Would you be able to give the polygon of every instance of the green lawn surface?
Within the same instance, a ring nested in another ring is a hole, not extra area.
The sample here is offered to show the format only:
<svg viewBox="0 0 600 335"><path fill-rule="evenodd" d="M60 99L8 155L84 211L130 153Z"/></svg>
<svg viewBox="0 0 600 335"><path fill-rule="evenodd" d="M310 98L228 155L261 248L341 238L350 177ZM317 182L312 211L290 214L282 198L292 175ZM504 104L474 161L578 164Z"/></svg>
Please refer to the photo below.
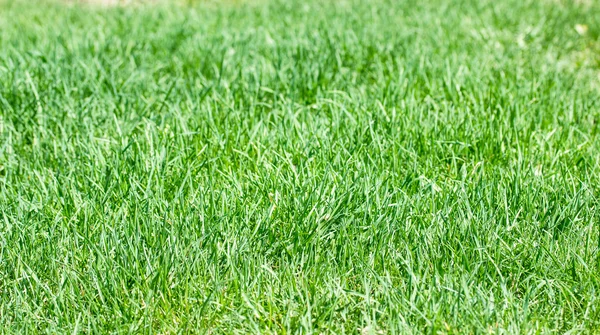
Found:
<svg viewBox="0 0 600 335"><path fill-rule="evenodd" d="M216 1L169 5L96 6L17 0L1 0L0 5L0 333L15 334L378 334L600 334L600 2L545 0L292 0Z"/></svg>

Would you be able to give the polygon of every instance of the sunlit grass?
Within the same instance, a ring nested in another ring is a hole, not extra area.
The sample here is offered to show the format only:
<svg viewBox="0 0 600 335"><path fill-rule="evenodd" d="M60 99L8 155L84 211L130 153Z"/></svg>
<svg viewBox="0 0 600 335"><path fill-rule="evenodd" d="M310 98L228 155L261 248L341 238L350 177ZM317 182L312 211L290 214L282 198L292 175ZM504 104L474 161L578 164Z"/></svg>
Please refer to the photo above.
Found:
<svg viewBox="0 0 600 335"><path fill-rule="evenodd" d="M599 65L595 50L599 44L600 21L598 5L545 1L261 1L233 6L202 2L189 6L71 6L4 0L0 6L0 320L3 333L341 333L366 334L593 333L599 331L600 216ZM587 25L584 34L575 25Z"/></svg>

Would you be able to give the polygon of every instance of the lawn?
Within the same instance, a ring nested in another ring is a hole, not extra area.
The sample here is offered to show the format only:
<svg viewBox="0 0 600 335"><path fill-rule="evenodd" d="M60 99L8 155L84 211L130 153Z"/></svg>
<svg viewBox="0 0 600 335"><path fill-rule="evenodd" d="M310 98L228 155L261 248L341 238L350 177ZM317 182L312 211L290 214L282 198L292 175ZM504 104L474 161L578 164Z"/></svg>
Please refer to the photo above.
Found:
<svg viewBox="0 0 600 335"><path fill-rule="evenodd" d="M539 0L237 0L153 5L101 6L18 0L0 1L0 333L323 334L501 334L600 333L600 3L593 1Z"/></svg>

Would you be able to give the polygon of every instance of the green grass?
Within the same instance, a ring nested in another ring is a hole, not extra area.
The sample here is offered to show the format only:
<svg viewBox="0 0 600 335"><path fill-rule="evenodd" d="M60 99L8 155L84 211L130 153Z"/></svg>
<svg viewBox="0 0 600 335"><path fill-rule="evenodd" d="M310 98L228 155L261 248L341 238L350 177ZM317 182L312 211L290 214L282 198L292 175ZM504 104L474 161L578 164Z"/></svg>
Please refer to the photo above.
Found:
<svg viewBox="0 0 600 335"><path fill-rule="evenodd" d="M230 1L173 6L104 8L6 0L0 4L0 333L146 333L485 334L600 333L600 4L544 0L464 0ZM585 24L590 30L580 36L574 25Z"/></svg>

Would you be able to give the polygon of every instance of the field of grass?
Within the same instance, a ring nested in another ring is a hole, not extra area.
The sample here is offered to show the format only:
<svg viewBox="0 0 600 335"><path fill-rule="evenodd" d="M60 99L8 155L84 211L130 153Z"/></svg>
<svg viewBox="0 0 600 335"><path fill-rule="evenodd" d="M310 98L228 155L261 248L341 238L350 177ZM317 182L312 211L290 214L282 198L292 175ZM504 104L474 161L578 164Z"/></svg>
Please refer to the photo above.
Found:
<svg viewBox="0 0 600 335"><path fill-rule="evenodd" d="M495 334L600 333L600 3L553 0L340 0L244 0L175 5L101 7L14 0L1 0L0 5L0 333L51 333L362 334Z"/></svg>

